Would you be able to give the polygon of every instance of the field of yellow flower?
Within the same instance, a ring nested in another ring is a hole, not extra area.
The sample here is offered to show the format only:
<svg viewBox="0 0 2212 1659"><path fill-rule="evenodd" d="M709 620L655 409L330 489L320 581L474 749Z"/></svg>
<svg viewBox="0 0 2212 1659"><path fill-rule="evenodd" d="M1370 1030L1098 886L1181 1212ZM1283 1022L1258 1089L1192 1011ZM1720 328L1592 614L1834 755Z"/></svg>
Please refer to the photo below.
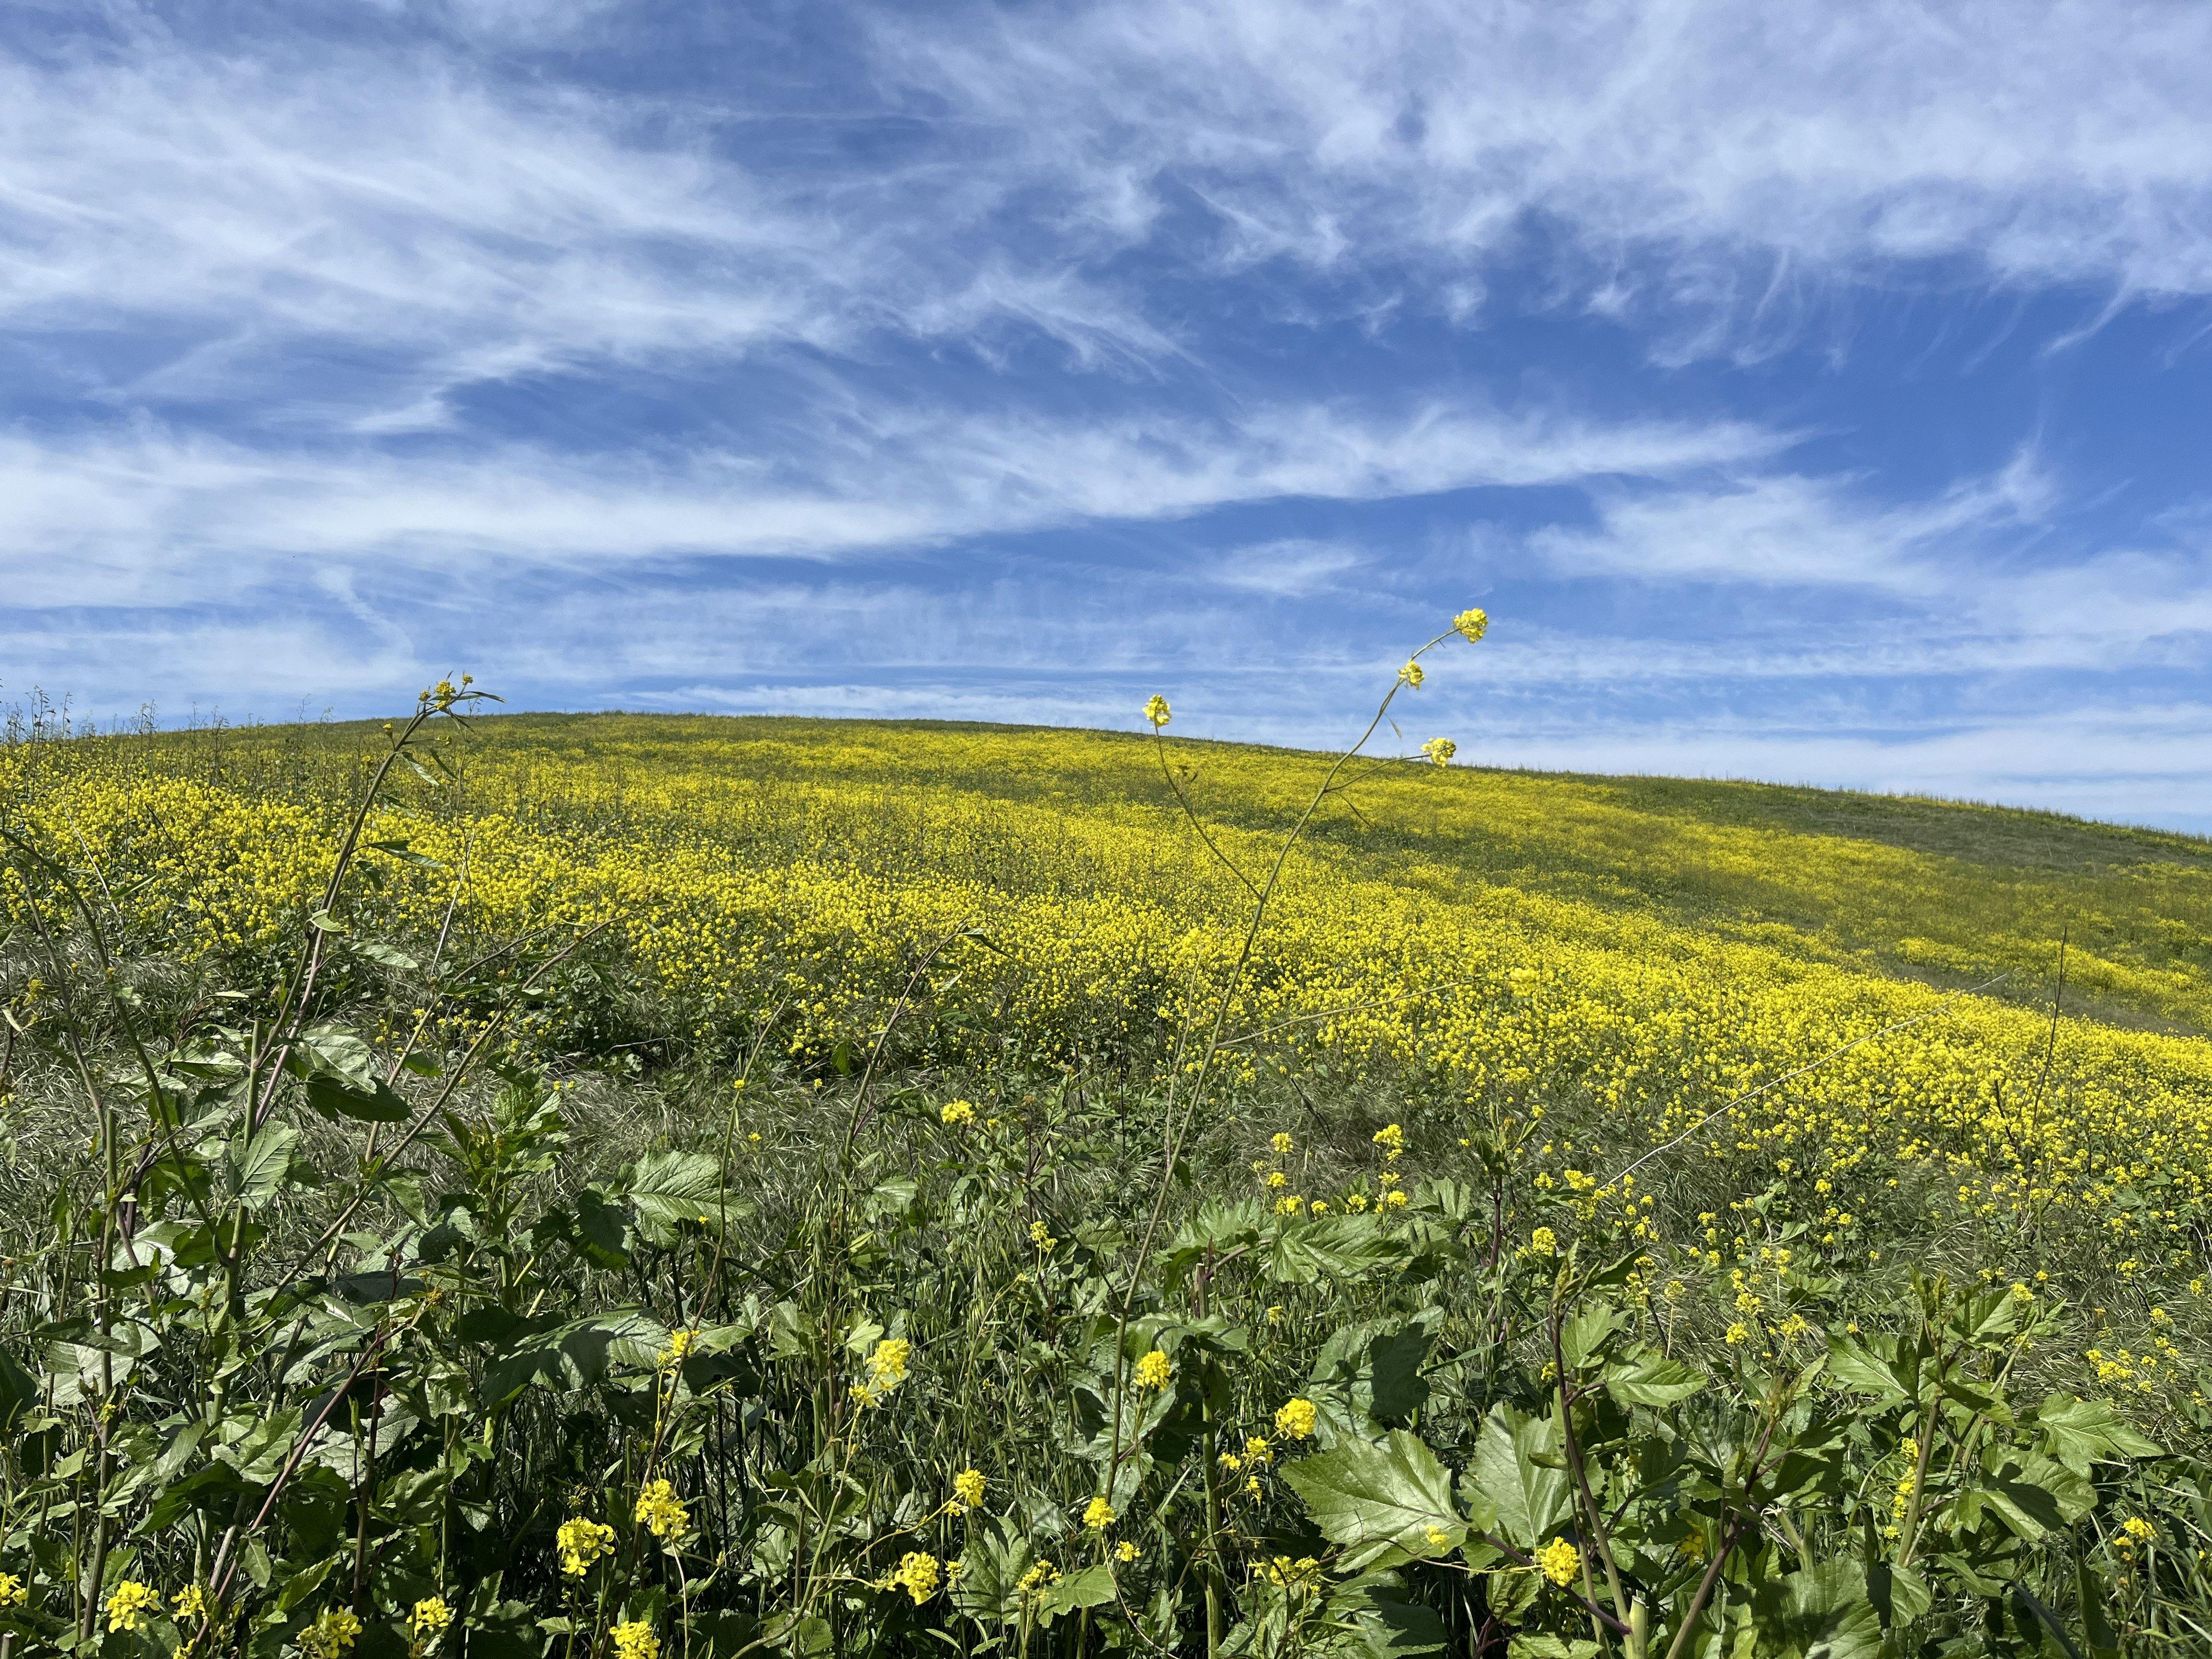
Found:
<svg viewBox="0 0 2212 1659"><path fill-rule="evenodd" d="M1714 786L1584 781L1381 763L1356 779L1292 861L1230 1020L1244 1075L1316 1064L1419 1077L1470 1105L1593 1106L1622 1149L1667 1140L1740 1096L1701 1142L1705 1157L1815 1181L1875 1164L1954 1171L1957 1203L2021 1219L2082 1207L2130 1238L2204 1196L2212 1165L2212 848L2191 841L1981 809ZM1077 733L606 716L488 720L368 829L379 922L422 937L451 922L486 941L550 925L603 926L698 1038L736 1037L771 1009L789 1053L817 1059L871 1041L896 998L913 1001L898 1040L939 1059L1013 1039L1036 1056L1147 1059L1209 999L1239 948L1246 891L1184 820L1158 767L1182 769L1224 860L1255 878L1316 760L1278 752ZM15 757L0 787L40 845L82 848L130 877L116 903L147 948L254 952L285 939L328 874L337 817L370 734L346 728L105 742L59 756Z"/></svg>
<svg viewBox="0 0 2212 1659"><path fill-rule="evenodd" d="M1158 698L1146 737L955 726L607 715L473 718L467 684L437 688L409 725L157 733L0 746L0 1098L11 1150L0 1171L0 1637L79 1653L562 1659L863 1652L1855 1656L2117 1650L2212 1615L2212 1411L2196 1380L2212 1348L2212 846L2020 812L1734 785L1539 776L1461 768L1446 738L1329 773L1330 757L1182 741Z"/></svg>

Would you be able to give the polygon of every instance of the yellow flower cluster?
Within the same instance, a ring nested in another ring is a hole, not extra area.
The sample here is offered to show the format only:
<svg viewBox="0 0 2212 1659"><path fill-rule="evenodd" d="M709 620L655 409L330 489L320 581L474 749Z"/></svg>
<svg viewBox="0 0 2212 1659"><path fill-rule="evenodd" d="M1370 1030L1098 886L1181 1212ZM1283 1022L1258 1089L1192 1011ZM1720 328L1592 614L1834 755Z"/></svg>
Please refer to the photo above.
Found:
<svg viewBox="0 0 2212 1659"><path fill-rule="evenodd" d="M935 1594L940 1582L940 1564L935 1556L923 1552L911 1552L903 1555L898 1565L883 1582L881 1588L904 1589L916 1607L923 1604Z"/></svg>
<svg viewBox="0 0 2212 1659"><path fill-rule="evenodd" d="M1278 1555L1267 1562L1255 1565L1254 1573L1273 1585L1287 1589L1309 1589L1319 1580L1322 1565L1316 1558L1309 1557L1294 1559L1287 1555Z"/></svg>
<svg viewBox="0 0 2212 1659"><path fill-rule="evenodd" d="M1273 1420L1276 1431L1288 1439L1306 1439L1314 1434L1317 1420L1316 1407L1311 1400L1303 1397L1293 1397L1276 1411Z"/></svg>
<svg viewBox="0 0 2212 1659"><path fill-rule="evenodd" d="M910 1341L902 1338L883 1338L877 1342L866 1362L866 1375L863 1381L852 1386L849 1395L857 1403L867 1407L877 1407L908 1376L912 1350Z"/></svg>
<svg viewBox="0 0 2212 1659"><path fill-rule="evenodd" d="M1571 1584L1581 1571L1582 1560L1577 1547L1565 1539L1555 1539L1545 1547L1537 1555L1537 1564L1546 1577L1555 1586L1565 1588Z"/></svg>
<svg viewBox="0 0 2212 1659"><path fill-rule="evenodd" d="M646 1486L636 1503L634 1519L652 1532L654 1536L666 1541L680 1541L690 1530L690 1511L677 1495L671 1480L658 1478Z"/></svg>
<svg viewBox="0 0 2212 1659"><path fill-rule="evenodd" d="M146 1583L127 1578L119 1582L106 1599L105 1606L110 1632L135 1632L145 1617L160 1610L161 1600L159 1594Z"/></svg>
<svg viewBox="0 0 2212 1659"><path fill-rule="evenodd" d="M556 1532L556 1541L561 1571L568 1577L581 1577L587 1573L592 1563L613 1553L616 1534L611 1526L575 1516L562 1523Z"/></svg>
<svg viewBox="0 0 2212 1659"><path fill-rule="evenodd" d="M613 1626L611 1634L617 1659L658 1659L660 1645L649 1621L641 1620L617 1623Z"/></svg>
<svg viewBox="0 0 2212 1659"><path fill-rule="evenodd" d="M353 1648L364 1630L361 1620L348 1609L325 1609L300 1635L298 1640L301 1651L311 1659L337 1659Z"/></svg>
<svg viewBox="0 0 2212 1659"><path fill-rule="evenodd" d="M1155 1349L1147 1352L1138 1360L1134 1373L1135 1380L1139 1386L1152 1389L1164 1389L1173 1375L1172 1363L1166 1352Z"/></svg>
<svg viewBox="0 0 2212 1659"><path fill-rule="evenodd" d="M413 1605L410 1617L410 1632L418 1643L427 1643L450 1627L453 1616L452 1608L441 1596L434 1596L416 1601Z"/></svg>

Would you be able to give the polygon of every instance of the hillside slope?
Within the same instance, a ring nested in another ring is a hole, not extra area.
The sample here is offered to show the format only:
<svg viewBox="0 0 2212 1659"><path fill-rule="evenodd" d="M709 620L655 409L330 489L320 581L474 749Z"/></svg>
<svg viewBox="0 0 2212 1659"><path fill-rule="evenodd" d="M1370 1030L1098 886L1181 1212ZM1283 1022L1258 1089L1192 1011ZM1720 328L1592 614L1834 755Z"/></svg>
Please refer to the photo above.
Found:
<svg viewBox="0 0 2212 1659"><path fill-rule="evenodd" d="M2007 975L1990 994L2048 1009L2065 940L2065 1007L2143 1029L2212 1033L2212 841L2014 809L1762 784L1513 772L1384 762L1357 768L1352 786L1318 814L1308 834L1374 874L1535 892L1840 964L1951 988ZM606 714L506 716L485 720L452 754L477 799L523 813L653 817L652 800L709 802L776 786L808 785L882 801L894 815L963 802L1018 804L1070 817L1139 818L1185 836L1152 739L1130 734L945 723ZM1328 757L1252 746L1170 739L1165 745L1192 803L1206 817L1259 834L1280 834L1303 807ZM341 725L160 739L172 763L232 773L257 789L330 786L337 762L366 754L375 728ZM884 830L854 833L855 856Z"/></svg>

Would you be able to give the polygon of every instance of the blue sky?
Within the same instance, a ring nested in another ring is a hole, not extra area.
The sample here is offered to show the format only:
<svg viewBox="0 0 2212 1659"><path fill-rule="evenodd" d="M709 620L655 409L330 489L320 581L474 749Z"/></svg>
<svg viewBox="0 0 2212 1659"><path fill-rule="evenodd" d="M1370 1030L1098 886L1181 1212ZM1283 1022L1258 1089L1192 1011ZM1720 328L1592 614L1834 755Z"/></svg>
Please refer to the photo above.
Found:
<svg viewBox="0 0 2212 1659"><path fill-rule="evenodd" d="M1158 690L1190 733L1325 744L1348 736L1407 647L1469 603L1493 612L1491 640L1448 657L1407 712L1405 740L1450 734L1466 759L1914 789L2212 831L2212 8L2177 4L1387 3L669 7L526 0L157 6L0 5L0 699L42 685L90 713L380 714L462 667L520 706L927 715L1128 726Z"/></svg>

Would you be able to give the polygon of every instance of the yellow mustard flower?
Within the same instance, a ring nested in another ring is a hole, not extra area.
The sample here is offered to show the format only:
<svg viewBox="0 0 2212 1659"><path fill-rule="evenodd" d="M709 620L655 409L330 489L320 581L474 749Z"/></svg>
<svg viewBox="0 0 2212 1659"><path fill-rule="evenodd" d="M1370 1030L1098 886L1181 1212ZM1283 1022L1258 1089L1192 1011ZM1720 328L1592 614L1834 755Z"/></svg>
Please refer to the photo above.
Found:
<svg viewBox="0 0 2212 1659"><path fill-rule="evenodd" d="M1578 1575L1581 1566L1581 1555L1576 1546L1564 1539L1555 1539L1538 1554L1538 1564L1545 1576L1553 1584L1564 1588L1571 1584Z"/></svg>
<svg viewBox="0 0 2212 1659"><path fill-rule="evenodd" d="M925 1603L936 1593L940 1579L940 1564L936 1557L925 1552L911 1552L903 1555L897 1567L888 1577L887 1587L904 1589L916 1607Z"/></svg>
<svg viewBox="0 0 2212 1659"><path fill-rule="evenodd" d="M325 1609L297 1638L301 1650L312 1659L335 1659L351 1650L362 1632L362 1622L348 1609Z"/></svg>
<svg viewBox="0 0 2212 1659"><path fill-rule="evenodd" d="M136 1580L124 1579L106 1598L106 1608L110 1632L135 1632L147 1615L159 1610L161 1597L149 1585Z"/></svg>
<svg viewBox="0 0 2212 1659"><path fill-rule="evenodd" d="M556 1532L556 1539L561 1570L568 1577L580 1577L586 1575L592 1563L613 1553L615 1535L612 1527L576 1516L562 1523Z"/></svg>
<svg viewBox="0 0 2212 1659"><path fill-rule="evenodd" d="M410 1630L418 1640L426 1641L437 1636L451 1626L453 1616L452 1608L442 1596L433 1596L416 1601L410 1613Z"/></svg>
<svg viewBox="0 0 2212 1659"><path fill-rule="evenodd" d="M654 1536L664 1540L680 1540L690 1531L690 1519L688 1510L677 1495L672 1482L665 1478L651 1481L641 1493L635 1508L635 1521L648 1528Z"/></svg>

